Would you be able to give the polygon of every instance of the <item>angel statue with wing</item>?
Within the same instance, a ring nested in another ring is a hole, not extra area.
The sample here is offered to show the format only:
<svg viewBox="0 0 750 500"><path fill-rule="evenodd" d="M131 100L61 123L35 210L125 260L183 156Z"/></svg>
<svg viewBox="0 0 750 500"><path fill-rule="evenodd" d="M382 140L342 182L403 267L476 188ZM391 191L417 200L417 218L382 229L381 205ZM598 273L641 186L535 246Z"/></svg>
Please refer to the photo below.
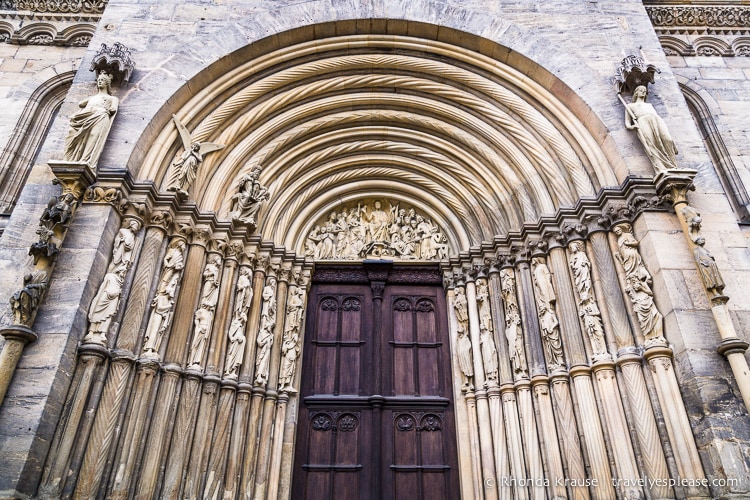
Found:
<svg viewBox="0 0 750 500"><path fill-rule="evenodd" d="M211 152L223 149L225 145L221 145L209 142L201 142L193 141L190 134L186 128L174 114L173 120L179 133L184 149L184 151L178 160L173 163L166 182L166 190L170 191L174 191L184 196L188 196L188 191L195 180L197 176L197 170L205 155Z"/></svg>

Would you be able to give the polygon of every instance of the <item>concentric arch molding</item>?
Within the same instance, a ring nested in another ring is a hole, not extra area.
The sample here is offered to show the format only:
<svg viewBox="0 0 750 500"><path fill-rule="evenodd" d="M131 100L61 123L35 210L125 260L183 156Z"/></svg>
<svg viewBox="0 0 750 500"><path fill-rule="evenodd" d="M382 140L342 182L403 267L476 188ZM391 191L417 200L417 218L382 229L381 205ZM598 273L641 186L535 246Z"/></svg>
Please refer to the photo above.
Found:
<svg viewBox="0 0 750 500"><path fill-rule="evenodd" d="M189 197L204 212L214 212L219 220L227 220L232 209L232 197L242 176L260 169L259 181L271 194L257 215L257 234L302 256L309 232L335 208L360 199L379 199L415 208L434 223L456 251L478 245L594 195L603 187L619 184L610 164L587 126L552 93L517 70L481 54L438 41L391 35L350 35L294 44L252 58L208 81L175 113L195 140L227 145L224 149L204 158ZM137 178L153 180L161 189L170 164L182 153L176 129L166 122L138 161Z"/></svg>

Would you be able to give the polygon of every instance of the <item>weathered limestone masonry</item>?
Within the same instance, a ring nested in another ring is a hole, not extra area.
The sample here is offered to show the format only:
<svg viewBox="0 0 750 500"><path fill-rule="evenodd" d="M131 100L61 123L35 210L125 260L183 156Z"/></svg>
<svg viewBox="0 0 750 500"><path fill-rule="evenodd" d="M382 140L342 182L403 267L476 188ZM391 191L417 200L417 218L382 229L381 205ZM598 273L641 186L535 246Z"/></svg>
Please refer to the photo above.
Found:
<svg viewBox="0 0 750 500"><path fill-rule="evenodd" d="M745 498L750 492L750 385L746 353L750 320L750 260L747 242L750 170L746 117L750 109L750 8L636 1L292 0L121 0L78 2L0 0L0 276L0 395L0 498L296 498L304 490L333 498L349 477L398 497L427 495L431 486L422 468L375 461L392 437L389 424L363 435L369 448L353 470L321 452L302 464L296 450L312 449L325 432L360 436L363 420L302 421L311 395L302 393L302 368L322 361L307 353L320 325L309 320L330 305L313 298L317 269L328 269L327 286L344 283L365 260L374 316L372 351L391 350L383 320L395 305L385 300L391 266L416 281L434 272L449 348L450 397L441 400L455 417L454 467L462 498ZM392 413L400 430L387 393L372 396L374 419ZM435 419L417 428L426 443L442 430ZM389 376L377 360L372 380Z"/></svg>

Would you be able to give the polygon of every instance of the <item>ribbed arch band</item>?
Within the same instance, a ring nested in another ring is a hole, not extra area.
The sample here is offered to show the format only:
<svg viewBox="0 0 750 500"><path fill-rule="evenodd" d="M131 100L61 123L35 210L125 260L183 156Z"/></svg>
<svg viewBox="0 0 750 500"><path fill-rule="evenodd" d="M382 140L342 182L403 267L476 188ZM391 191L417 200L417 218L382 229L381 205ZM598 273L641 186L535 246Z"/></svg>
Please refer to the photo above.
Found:
<svg viewBox="0 0 750 500"><path fill-rule="evenodd" d="M438 41L402 36L372 34L341 36L294 44L261 55L233 67L196 91L176 113L196 140L225 144L226 148L205 158L190 194L202 211L215 212L221 220L228 218L240 177L260 166L260 180L272 194L259 213L258 234L300 254L310 228L342 203L376 196L417 207L440 226L457 252L575 204L579 198L594 196L601 187L617 185L616 177L587 127L550 92L518 70L478 53ZM182 151L175 127L168 123L156 136L146 151L138 177L162 184L170 165Z"/></svg>

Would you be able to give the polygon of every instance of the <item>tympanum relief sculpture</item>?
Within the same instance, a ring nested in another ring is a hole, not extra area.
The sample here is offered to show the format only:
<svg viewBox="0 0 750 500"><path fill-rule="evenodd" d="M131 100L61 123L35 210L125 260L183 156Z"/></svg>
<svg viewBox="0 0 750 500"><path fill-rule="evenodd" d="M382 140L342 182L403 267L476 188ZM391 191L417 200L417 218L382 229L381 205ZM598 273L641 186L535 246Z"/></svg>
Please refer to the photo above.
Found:
<svg viewBox="0 0 750 500"><path fill-rule="evenodd" d="M262 293L263 302L259 327L256 341L257 349L255 368L255 385L261 386L265 386L268 381L271 354L274 338L273 338L276 321L277 308L276 299L276 279L270 276Z"/></svg>
<svg viewBox="0 0 750 500"><path fill-rule="evenodd" d="M119 105L118 99L111 94L112 75L105 71L100 71L96 79L97 93L78 104L82 109L71 116L68 133L65 140L65 146L64 161L86 163L90 168L95 168L107 137Z"/></svg>
<svg viewBox="0 0 750 500"><path fill-rule="evenodd" d="M528 377L528 367L526 359L520 313L517 301L515 279L513 269L509 268L504 268L500 270L501 284L501 290L504 308L505 318L505 336L508 344L509 354L515 378L521 378Z"/></svg>
<svg viewBox="0 0 750 500"><path fill-rule="evenodd" d="M176 238L170 243L163 260L162 271L154 298L151 303L152 311L144 337L143 356L157 358L162 339L170 325L175 303L175 297L181 274L185 264L186 242L180 238Z"/></svg>
<svg viewBox="0 0 750 500"><path fill-rule="evenodd" d="M597 305L595 297L593 293L591 275L591 263L586 254L583 241L575 241L569 244L570 253L569 264L572 271L575 285L578 292L578 304L580 316L586 333L589 337L594 361L610 358L607 352L600 310Z"/></svg>
<svg viewBox="0 0 750 500"><path fill-rule="evenodd" d="M175 115L173 115L173 120L178 131L184 150L178 159L172 164L165 183L165 190L175 192L180 196L186 198L189 190L196 178L198 169L206 154L222 149L224 145L217 144L209 142L199 142L192 139L190 133Z"/></svg>
<svg viewBox="0 0 750 500"><path fill-rule="evenodd" d="M532 262L532 275L541 331L549 370L554 371L565 366L559 327L559 322L555 310L556 296L552 284L550 272L543 257L533 257Z"/></svg>
<svg viewBox="0 0 750 500"><path fill-rule="evenodd" d="M88 314L89 325L88 331L83 340L84 343L93 343L106 346L106 335L112 320L118 310L126 273L133 263L133 254L135 246L135 236L142 226L135 218L124 221L114 241L112 253L112 258L107 271L97 293L91 303Z"/></svg>
<svg viewBox="0 0 750 500"><path fill-rule="evenodd" d="M457 287L455 292L454 301L454 309L457 322L457 344L456 349L459 366L462 376L462 390L465 392L474 389L473 380L474 373L472 355L472 348L471 341L469 337L469 325L468 302L463 287Z"/></svg>
<svg viewBox="0 0 750 500"><path fill-rule="evenodd" d="M414 208L407 209L391 204L385 209L381 200L375 200L371 202L360 202L355 206L346 206L337 211L332 211L326 220L315 225L305 241L305 255L317 260L336 259L355 259L369 257L388 257L402 259L442 260L447 258L449 250L447 238L437 225L427 217L417 213Z"/></svg>
<svg viewBox="0 0 750 500"><path fill-rule="evenodd" d="M653 292L651 288L652 277L644 265L638 249L638 242L633 235L631 226L627 222L614 226L612 230L617 237L617 243L618 251L615 255L622 265L625 273L625 291L630 298L637 321L644 336L646 347L657 344L666 344L663 334L663 317L657 309L653 297Z"/></svg>

